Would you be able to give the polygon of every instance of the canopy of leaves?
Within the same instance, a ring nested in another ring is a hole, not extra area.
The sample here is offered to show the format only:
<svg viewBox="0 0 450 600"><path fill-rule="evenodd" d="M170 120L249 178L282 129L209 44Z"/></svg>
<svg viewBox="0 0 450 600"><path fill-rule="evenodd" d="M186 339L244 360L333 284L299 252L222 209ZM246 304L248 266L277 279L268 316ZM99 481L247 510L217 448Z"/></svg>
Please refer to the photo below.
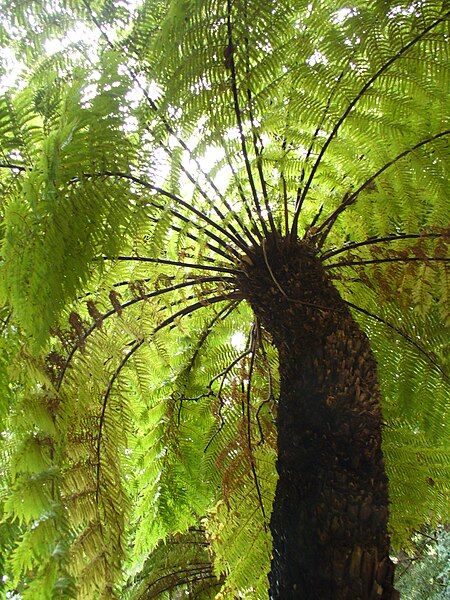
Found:
<svg viewBox="0 0 450 600"><path fill-rule="evenodd" d="M377 357L383 396L385 455L390 482L392 539L396 548L406 547L412 530L449 520L450 441L448 355L448 174L448 5L435 0L175 0L171 1L49 0L10 2L0 1L0 210L1 216L0 477L0 585L24 599L170 598L175 590L194 598L266 598L271 545L268 526L275 485L276 434L274 424L278 387L277 352L235 287L238 266L268 234L312 241L342 296L366 332Z"/></svg>

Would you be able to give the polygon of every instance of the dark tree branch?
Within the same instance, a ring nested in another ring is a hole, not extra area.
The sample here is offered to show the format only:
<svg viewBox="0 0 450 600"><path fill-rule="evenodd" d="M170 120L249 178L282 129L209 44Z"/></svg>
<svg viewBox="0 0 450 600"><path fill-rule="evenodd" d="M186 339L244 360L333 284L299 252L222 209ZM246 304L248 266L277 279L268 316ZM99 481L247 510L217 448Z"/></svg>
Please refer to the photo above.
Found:
<svg viewBox="0 0 450 600"><path fill-rule="evenodd" d="M284 227L284 231L286 237L289 233L289 219L288 198L287 185L285 176L283 171L281 171L280 176L282 184L283 198L283 205ZM285 151L285 141L283 142L284 146L283 148Z"/></svg>
<svg viewBox="0 0 450 600"><path fill-rule="evenodd" d="M246 170L253 197L254 202L261 225L265 235L267 236L268 232L266 224L262 216L261 209L248 155L245 137L243 130L242 119L242 115L239 104L237 85L236 67L234 59L234 54L233 35L231 19L231 8L232 0L227 0L227 29L228 43L226 51L227 57L227 66L230 70L231 74L231 84L234 108L241 144L242 151Z"/></svg>
<svg viewBox="0 0 450 600"><path fill-rule="evenodd" d="M237 357L223 370L211 379L208 385L208 389L212 394L212 384L220 378L222 378L217 395L219 402L219 410L220 424L218 428L212 436L205 447L203 452L206 452L214 439L222 430L225 424L222 412L223 407L222 392L227 376L238 363L250 354L251 350L248 348Z"/></svg>
<svg viewBox="0 0 450 600"><path fill-rule="evenodd" d="M171 572L157 579L149 584L146 589L146 599L150 600L153 598L160 598L163 593L174 589L173 588L188 584L211 579L217 581L217 579L213 573L211 564L207 563L191 564L191 568L186 567L186 568ZM184 575L184 577L177 580L154 592L150 589L157 583L175 575Z"/></svg>
<svg viewBox="0 0 450 600"><path fill-rule="evenodd" d="M428 33L435 27L446 20L450 13L448 12L438 19L437 19L411 40L404 46L393 56L380 67L368 80L363 86L359 92L352 100L336 123L321 149L313 166L302 193L301 200L302 202L307 194L323 157L329 146L347 117L354 107L376 80L394 63L401 58L404 54L424 37Z"/></svg>
<svg viewBox="0 0 450 600"><path fill-rule="evenodd" d="M120 310L121 310L139 302L147 300L154 297L175 291L175 290L194 285L212 282L221 282L225 279L221 277L207 277L201 278L195 277L192 280L156 290L147 294L132 299L120 305ZM59 390L68 367L77 349L80 348L80 343L73 346L65 362L60 374L56 385L56 389ZM95 322L85 331L80 341L83 344L94 331L99 328L99 324ZM117 314L117 309L113 308L102 315L101 322L103 322L114 314ZM232 281L231 277L228 281ZM211 291L207 293L212 293Z"/></svg>
<svg viewBox="0 0 450 600"><path fill-rule="evenodd" d="M189 231L183 231L182 228L171 223L169 226L171 230L181 233L198 244L200 245L204 242L200 239L200 235L196 235ZM178 219L187 224L191 225L198 230L200 234L205 232L205 229L197 223L192 221L182 214L170 209L172 214ZM205 246L215 254L217 254L229 261L231 257L225 251L206 241ZM165 206L160 205L152 200L149 204L149 206L165 211ZM147 218L154 223L158 223L159 219L147 214ZM216 262L212 257L202 257L202 259L211 262Z"/></svg>
<svg viewBox="0 0 450 600"><path fill-rule="evenodd" d="M437 233L429 232L431 233L422 232L424 233L410 234L394 234L379 238L375 237L359 242L355 242L349 243L337 249L333 249L325 252L320 256L323 261L341 253L360 247L382 243L386 243L394 241L401 241L407 239L434 238L450 236L450 233Z"/></svg>
<svg viewBox="0 0 450 600"><path fill-rule="evenodd" d="M444 376L447 381L450 381L450 377L440 365L436 361L431 354L427 351L411 337L402 330L384 319L348 301L344 302L351 308L363 314L384 325L399 335L415 348L421 354Z"/></svg>
<svg viewBox="0 0 450 600"><path fill-rule="evenodd" d="M377 264L399 262L417 262L415 261L424 262L436 261L441 262L450 262L450 257L431 257L425 256L423 257L407 257L403 258L399 257L394 257L373 259L350 261L343 261L324 265L324 268L327 269L335 268L343 266L364 266L366 265Z"/></svg>
<svg viewBox="0 0 450 600"><path fill-rule="evenodd" d="M315 234L318 238L318 247L322 246L331 228L338 217L345 209L355 203L360 193L365 189L380 175L394 164L406 156L410 154L419 148L435 140L450 134L450 130L446 130L417 143L412 147L402 152L379 169L354 192L345 196L343 200L336 210L328 217L322 223Z"/></svg>
<svg viewBox="0 0 450 600"><path fill-rule="evenodd" d="M162 211L168 210L176 218L183 222L192 226L200 232L213 239L218 241L220 246L224 246L227 250L231 248L225 242L207 230L206 226L192 220L179 212L172 207L167 207L156 202L153 199L145 201L147 205ZM106 171L95 173L85 173L81 176L85 178L122 177L131 180L138 179L131 175L123 173L116 173ZM209 243L205 245L213 252L228 260L231 258L228 253L223 250ZM186 236L198 243L200 240L199 236L195 235L190 232L186 232ZM68 182L71 183L79 183L83 180L79 177L75 177ZM183 231L180 227L170 224L171 229L178 232ZM147 216L152 222L159 223L158 219L152 216ZM152 186L147 182L141 182L141 186L147 183L146 187Z"/></svg>
<svg viewBox="0 0 450 600"><path fill-rule="evenodd" d="M115 371L108 384L103 400L101 413L100 417L98 435L96 447L96 493L95 491L96 504L98 505L99 501L100 487L101 463L101 446L104 422L105 421L106 411L108 400L112 390L113 385L120 373L134 353L141 347L145 340L141 340L139 341L135 341L131 348L123 358Z"/></svg>
<svg viewBox="0 0 450 600"><path fill-rule="evenodd" d="M304 162L305 166L307 164L312 152L319 133L322 128L324 122L329 110L332 100L342 78L344 74L342 70L329 96L320 121L314 133L309 146L307 152ZM296 239L298 232L298 222L303 204L305 199L305 195L303 195L301 186L303 185L305 174L305 167L303 167L300 179L300 183L298 188L291 233L292 238ZM307 229L313 228L313 223L311 223Z"/></svg>
<svg viewBox="0 0 450 600"><path fill-rule="evenodd" d="M272 233L275 238L277 234L276 227L274 221L272 212L269 201L266 183L263 170L262 161L262 154L264 147L262 140L257 133L254 116L252 95L250 87L251 76L250 69L249 42L248 38L246 35L244 39L246 62L246 70L248 111L251 125L253 146L255 154L257 169L264 200L264 204L267 212ZM246 23L246 27L248 32L248 24L247 1L245 0L244 5L244 15Z"/></svg>
<svg viewBox="0 0 450 600"><path fill-rule="evenodd" d="M84 173L82 177L115 177L129 180L136 184L153 191L172 200L187 210L191 212L206 223L211 227L219 232L239 247L245 252L248 247L237 239L225 229L213 221L206 215L196 208L169 191L165 190L129 173L117 172L106 170L98 173ZM206 234L216 241L220 245L224 245L224 241L210 231L204 230ZM232 247L227 246L235 255L239 256L238 252Z"/></svg>
<svg viewBox="0 0 450 600"><path fill-rule="evenodd" d="M249 205L235 168L231 160L230 155L227 149L225 140L222 135L221 137L222 146L224 150L227 163L233 176L233 179L236 184L242 203L250 222L253 226L255 234L261 242L262 237L256 221ZM247 227L243 225L251 243L256 246L258 245L252 233Z"/></svg>
<svg viewBox="0 0 450 600"><path fill-rule="evenodd" d="M266 366L268 378L268 392L267 396L260 404L257 410L255 415L258 426L260 437L259 445L264 444L264 436L261 423L259 417L260 412L262 409L262 407L270 402L275 402L275 397L273 391L273 379L272 372L268 358L267 353L264 346L263 337L259 321L256 321L257 326L258 342L258 346L261 351L262 356L264 362Z"/></svg>
<svg viewBox="0 0 450 600"><path fill-rule="evenodd" d="M109 381L102 405L102 410L100 418L99 432L96 451L97 455L96 472L96 502L98 505L100 486L101 456L101 446L102 434L106 411L108 401L114 384L123 369L129 360L134 354L144 343L145 339L134 341L130 349L121 361ZM198 302L184 308L172 315L154 328L153 335L176 321L177 319L192 313L206 306L232 298L232 294L225 296L226 295L217 296L201 302Z"/></svg>
<svg viewBox="0 0 450 600"><path fill-rule="evenodd" d="M173 126L169 122L166 116L162 115L156 103L150 96L147 90L141 83L136 73L130 66L126 68L133 82L139 87L151 109L163 125L168 133L175 138L177 142L194 163L198 172L202 175L236 221L241 225L235 214L231 209L226 199L220 191L212 179L201 167L197 158L192 152L184 141L177 133ZM180 161L180 168L199 192L209 205L216 213L220 219L225 220L225 217L201 186L184 165ZM96 17L87 0L82 0L85 7L90 17L109 47L114 50L115 46L104 31L99 20ZM173 153L168 146L159 139L158 144L171 159ZM246 243L233 227L229 224L229 228L240 241L244 244ZM125 52L125 50L122 46L120 51Z"/></svg>
<svg viewBox="0 0 450 600"><path fill-rule="evenodd" d="M4 168L18 171L23 172L27 170L27 168L21 165L19 165L11 163L0 163L0 168Z"/></svg>
<svg viewBox="0 0 450 600"><path fill-rule="evenodd" d="M214 325L220 320L224 320L232 311L229 310L233 305L236 306L236 300L227 305L216 314L202 333L198 341L194 352L188 365L183 373L187 381L200 351L208 338ZM180 399L177 421L178 426L180 426L182 408L183 406L183 401L188 399L182 396ZM207 394L200 396L205 397L210 394L211 390ZM187 382L185 388L187 387Z"/></svg>
<svg viewBox="0 0 450 600"><path fill-rule="evenodd" d="M177 319L190 314L202 308L207 307L213 304L227 300L232 299L237 299L238 297L237 293L233 292L217 296L210 298L206 298L192 305L188 306L174 314L161 323L153 330L153 334L154 334L171 324Z"/></svg>
<svg viewBox="0 0 450 600"><path fill-rule="evenodd" d="M248 376L248 381L246 395L246 402L245 413L247 429L247 441L250 466L257 493L263 521L264 530L267 532L267 520L263 502L262 495L256 469L256 465L253 452L251 434L251 392L252 380L258 343L257 330L257 326L254 322L251 335L250 362Z"/></svg>
<svg viewBox="0 0 450 600"><path fill-rule="evenodd" d="M273 217L272 209L271 209L268 196L267 188L262 165L262 155L263 147L262 140L259 139L260 148L258 145L258 137L256 133L256 127L254 123L254 119L252 105L252 99L251 90L247 87L247 93L250 121L252 129L252 139L256 160L256 164L264 200L264 204L267 212L273 236L277 236L277 231Z"/></svg>
<svg viewBox="0 0 450 600"><path fill-rule="evenodd" d="M203 265L198 263L187 263L168 259L134 256L127 256L119 255L110 257L106 256L101 257L103 260L118 261L131 261L146 262L160 264L171 265L179 267L193 269L227 273L236 274L240 272L236 269L224 267L207 265Z"/></svg>

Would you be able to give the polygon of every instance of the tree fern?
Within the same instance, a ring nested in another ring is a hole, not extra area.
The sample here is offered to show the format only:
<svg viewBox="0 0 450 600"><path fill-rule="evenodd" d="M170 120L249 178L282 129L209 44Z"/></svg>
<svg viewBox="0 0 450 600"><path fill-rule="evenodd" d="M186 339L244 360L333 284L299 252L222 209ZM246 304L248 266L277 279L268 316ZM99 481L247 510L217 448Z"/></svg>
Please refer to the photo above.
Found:
<svg viewBox="0 0 450 600"><path fill-rule="evenodd" d="M449 521L448 341L448 242L446 186L448 179L448 9L439 1L353 3L253 0L120 3L65 0L14 4L5 9L0 42L22 64L22 76L0 99L2 254L0 369L8 381L0 402L2 441L1 469L8 486L0 487L4 585L24 598L170 598L173 592L200 598L268 598L267 572L271 570L271 597L395 598L387 544L384 468L379 445L380 425L374 352L382 397L384 454L391 502L389 528L395 550L406 546L412 531ZM292 511L279 491L288 483L289 443L302 428L291 472L302 501ZM298 525L303 545L295 550L294 582L277 575L290 562L280 549ZM355 477L369 486L365 492L337 492L337 477ZM326 491L315 504L300 495L320 481ZM358 527L384 540L375 548L357 538ZM360 465L378 469L375 484ZM298 395L287 413L290 390L303 390ZM349 534L360 540L347 546L339 541ZM63 44L49 56L50 41ZM335 454L327 447L346 439ZM355 506L335 508L343 498ZM282 501L292 527L283 522Z"/></svg>

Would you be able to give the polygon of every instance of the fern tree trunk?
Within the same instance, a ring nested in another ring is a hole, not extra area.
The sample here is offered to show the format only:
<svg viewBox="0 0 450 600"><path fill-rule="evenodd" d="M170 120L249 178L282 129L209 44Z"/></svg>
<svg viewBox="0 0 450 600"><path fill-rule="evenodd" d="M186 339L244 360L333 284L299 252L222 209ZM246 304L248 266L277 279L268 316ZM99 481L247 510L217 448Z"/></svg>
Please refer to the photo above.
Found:
<svg viewBox="0 0 450 600"><path fill-rule="evenodd" d="M242 279L241 287L265 329L270 333L279 353L281 385L277 419L278 433L278 482L271 521L273 540L273 555L270 579L270 595L273 600L342 600L395 599L399 597L393 586L394 565L389 558L389 537L387 532L388 504L387 481L381 447L381 415L376 363L367 338L353 318L313 252L303 243L292 245L279 241L263 247Z"/></svg>

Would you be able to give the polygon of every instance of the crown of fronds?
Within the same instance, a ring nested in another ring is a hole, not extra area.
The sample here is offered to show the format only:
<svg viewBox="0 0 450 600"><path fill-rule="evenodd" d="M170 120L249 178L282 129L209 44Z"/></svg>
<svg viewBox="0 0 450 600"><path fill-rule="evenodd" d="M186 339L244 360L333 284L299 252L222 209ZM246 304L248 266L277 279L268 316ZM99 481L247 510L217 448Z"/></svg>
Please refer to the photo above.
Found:
<svg viewBox="0 0 450 600"><path fill-rule="evenodd" d="M19 85L10 85L0 99L0 176L2 219L2 335L0 340L1 500L2 585L26 598L169 598L175 589L196 598L266 598L271 543L268 525L275 484L276 435L274 425L278 388L277 353L237 289L238 266L268 239L306 240L316 251L372 343L378 360L385 422L384 443L392 504L390 525L397 548L423 523L448 521L450 465L446 311L449 297L446 182L448 165L448 7L434 0L332 2L237 0L145 1L137 8L126 3L52 0L7 5L0 28L0 42L7 50L0 74L7 75L11 56L23 61ZM50 53L49 40L63 45Z"/></svg>

